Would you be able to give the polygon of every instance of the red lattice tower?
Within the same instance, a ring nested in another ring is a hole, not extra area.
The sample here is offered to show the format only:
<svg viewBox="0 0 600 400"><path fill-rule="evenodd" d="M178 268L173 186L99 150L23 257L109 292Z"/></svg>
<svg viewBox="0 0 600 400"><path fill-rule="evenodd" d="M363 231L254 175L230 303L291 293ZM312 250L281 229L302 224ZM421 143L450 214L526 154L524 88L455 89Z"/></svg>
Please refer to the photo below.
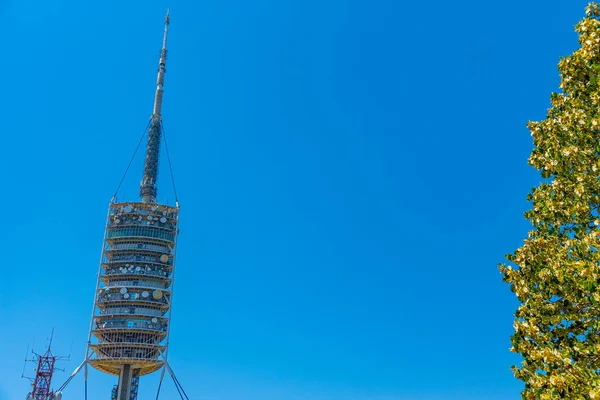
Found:
<svg viewBox="0 0 600 400"><path fill-rule="evenodd" d="M37 364L36 375L33 377L27 378L32 381L32 391L28 393L26 399L29 400L53 400L57 399L57 395L51 391L51 383L54 372L58 369L55 367L56 361L67 357L57 357L51 352L52 336L47 349L43 354L39 354L32 351L34 355L33 359L26 360Z"/></svg>
<svg viewBox="0 0 600 400"><path fill-rule="evenodd" d="M54 397L51 392L50 386L54 370L54 365L56 361L56 357L51 353L50 346L43 355L37 357L38 359L38 366L36 375L34 379L32 392L28 395L28 399L37 400L48 400Z"/></svg>

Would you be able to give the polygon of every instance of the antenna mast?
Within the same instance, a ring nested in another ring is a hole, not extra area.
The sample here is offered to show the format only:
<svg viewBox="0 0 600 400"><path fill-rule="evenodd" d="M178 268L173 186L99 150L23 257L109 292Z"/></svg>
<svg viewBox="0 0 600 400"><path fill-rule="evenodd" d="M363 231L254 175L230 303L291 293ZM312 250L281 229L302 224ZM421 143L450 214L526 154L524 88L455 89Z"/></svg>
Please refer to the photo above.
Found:
<svg viewBox="0 0 600 400"><path fill-rule="evenodd" d="M168 26L170 21L169 16L169 11L168 9L165 19L164 35L162 48L160 54L159 64L153 112L149 129L146 155L143 176L140 188L140 195L143 203L156 203L157 187L157 182L159 159L160 144L162 132L162 121L161 114L164 80L164 76L166 72L167 44Z"/></svg>
<svg viewBox="0 0 600 400"><path fill-rule="evenodd" d="M63 371L62 369L58 369L55 365L57 360L68 358L68 357L55 356L51 350L54 328L47 348L43 354L38 354L32 351L35 356L31 359L25 359L25 362L32 362L37 365L35 377L26 377L32 381L32 391L28 393L26 399L29 400L59 400L63 395L59 392L53 393L50 387L53 375L56 370ZM22 377L25 377L23 373Z"/></svg>

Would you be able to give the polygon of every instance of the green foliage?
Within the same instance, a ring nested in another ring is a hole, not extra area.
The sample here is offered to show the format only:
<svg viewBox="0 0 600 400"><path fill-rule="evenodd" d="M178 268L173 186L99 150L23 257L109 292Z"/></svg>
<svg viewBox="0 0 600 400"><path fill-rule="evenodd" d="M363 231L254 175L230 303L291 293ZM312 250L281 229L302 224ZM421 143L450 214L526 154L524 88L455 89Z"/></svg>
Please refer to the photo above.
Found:
<svg viewBox="0 0 600 400"><path fill-rule="evenodd" d="M504 279L520 301L515 317L511 351L519 353L523 359L521 366L512 366L515 376L525 382L522 399L600 399L600 108L600 6L591 2L586 9L586 17L575 26L581 47L571 55L560 60L559 65L562 92L551 94L551 106L545 120L527 123L534 140L534 148L528 162L540 171L544 181L527 196L533 207L524 214L533 227L523 245L507 258L511 263L499 265Z"/></svg>

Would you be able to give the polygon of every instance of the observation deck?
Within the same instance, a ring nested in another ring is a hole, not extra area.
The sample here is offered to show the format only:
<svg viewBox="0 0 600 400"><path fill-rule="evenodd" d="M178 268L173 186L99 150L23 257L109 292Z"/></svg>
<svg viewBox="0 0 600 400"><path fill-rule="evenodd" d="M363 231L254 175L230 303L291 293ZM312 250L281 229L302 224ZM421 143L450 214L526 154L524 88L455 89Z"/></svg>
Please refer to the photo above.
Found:
<svg viewBox="0 0 600 400"><path fill-rule="evenodd" d="M158 370L163 364L160 355L165 351L169 328L172 283L179 212L178 207L139 202L124 202L110 204L100 268L100 277L95 299L92 326L93 339L90 348L93 352L89 364L105 373L118 375L126 364L132 369L139 369L141 376Z"/></svg>

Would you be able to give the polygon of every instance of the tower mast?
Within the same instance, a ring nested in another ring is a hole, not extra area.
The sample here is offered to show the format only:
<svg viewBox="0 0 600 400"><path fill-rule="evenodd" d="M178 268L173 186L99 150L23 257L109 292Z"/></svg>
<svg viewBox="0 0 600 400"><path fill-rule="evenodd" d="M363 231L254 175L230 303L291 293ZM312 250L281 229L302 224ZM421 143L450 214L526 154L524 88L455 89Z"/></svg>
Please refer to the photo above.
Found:
<svg viewBox="0 0 600 400"><path fill-rule="evenodd" d="M32 349L32 353L35 355L32 359L27 359L24 361L36 363L37 366L35 378L29 378L32 383L32 391L28 393L26 399L29 400L60 400L63 395L59 392L53 393L51 389L51 384L54 372L61 369L56 368L56 361L67 358L69 357L55 356L52 352L51 348L54 331L53 328L47 349L43 354L35 353Z"/></svg>
<svg viewBox="0 0 600 400"><path fill-rule="evenodd" d="M167 44L168 27L170 22L168 9L166 14L162 49L161 48L153 111L148 137L147 148L143 176L140 188L140 195L143 203L155 203L157 192L157 181L159 161L160 144L162 133L162 120L161 115L164 78L166 72Z"/></svg>
<svg viewBox="0 0 600 400"><path fill-rule="evenodd" d="M153 373L164 367L178 384L167 361L167 352L169 341L171 311L179 217L179 204L177 200L175 206L156 203L160 143L163 132L161 115L164 78L166 72L167 38L170 19L168 10L165 17L163 41L160 55L153 111L149 125L147 148L140 190L141 201L131 201L119 202L114 196L110 203L97 278L85 359L58 390L63 390L79 371L84 370L85 390L87 400L87 369L89 365L104 373L119 377L118 383L113 389L111 400L136 400L141 376Z"/></svg>
<svg viewBox="0 0 600 400"><path fill-rule="evenodd" d="M103 372L119 376L119 381L113 392L115 400L136 400L140 377L156 371L165 365L169 331L171 302L174 277L174 267L179 208L156 203L157 181L162 124L161 111L167 52L167 39L169 23L169 10L164 20L164 35L160 55L153 111L150 122L143 176L140 188L141 202L110 202L108 216L97 284L95 301L91 324L88 358L90 365Z"/></svg>

